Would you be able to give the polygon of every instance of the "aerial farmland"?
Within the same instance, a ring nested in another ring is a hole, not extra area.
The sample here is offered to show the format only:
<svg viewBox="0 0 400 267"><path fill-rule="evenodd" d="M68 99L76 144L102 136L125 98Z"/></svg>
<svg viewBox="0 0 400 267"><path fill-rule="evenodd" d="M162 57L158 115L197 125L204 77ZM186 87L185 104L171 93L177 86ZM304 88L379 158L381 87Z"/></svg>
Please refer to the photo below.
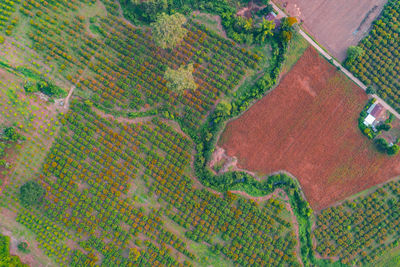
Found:
<svg viewBox="0 0 400 267"><path fill-rule="evenodd" d="M399 266L400 210L398 206L400 191L400 119L396 75L399 70L399 24L400 0L340 1L198 0L194 1L134 0L0 0L0 266L361 266Z"/></svg>

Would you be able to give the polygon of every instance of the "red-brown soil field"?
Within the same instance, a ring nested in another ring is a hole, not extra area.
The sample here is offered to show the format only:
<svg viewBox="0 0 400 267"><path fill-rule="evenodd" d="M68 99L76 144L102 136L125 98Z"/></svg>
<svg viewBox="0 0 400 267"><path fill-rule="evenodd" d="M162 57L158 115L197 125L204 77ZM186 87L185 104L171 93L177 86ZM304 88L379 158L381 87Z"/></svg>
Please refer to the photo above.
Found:
<svg viewBox="0 0 400 267"><path fill-rule="evenodd" d="M351 195L383 182L400 174L400 156L391 157L376 151L371 140L361 134L357 126L359 114L367 101L367 95L325 60L313 48L308 48L304 54L288 74L283 77L278 87L254 105L239 118L229 122L219 141L219 145L225 149L228 156L237 156L239 168L267 174L282 170L288 171L298 179L313 209L318 210L325 208Z"/></svg>
<svg viewBox="0 0 400 267"><path fill-rule="evenodd" d="M380 13L387 0L296 0L273 0L282 7L286 6L285 9L291 16L295 16L304 21L303 27L323 46L328 49L330 53L341 61L345 59L347 50L350 45L357 45L360 40L368 33L370 26L373 21Z"/></svg>

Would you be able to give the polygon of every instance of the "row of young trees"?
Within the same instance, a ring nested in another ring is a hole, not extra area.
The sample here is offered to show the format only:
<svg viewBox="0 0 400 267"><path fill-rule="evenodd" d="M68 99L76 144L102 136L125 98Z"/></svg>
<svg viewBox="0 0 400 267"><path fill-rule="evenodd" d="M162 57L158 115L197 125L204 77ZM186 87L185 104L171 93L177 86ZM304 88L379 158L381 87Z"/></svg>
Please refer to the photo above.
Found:
<svg viewBox="0 0 400 267"><path fill-rule="evenodd" d="M247 68L256 66L261 57L238 46L234 42L222 38L191 21L183 25L186 33L181 42L172 49L164 49L157 46L149 30L135 27L112 15L99 21L100 35L98 39L85 33L83 19L77 16L71 22L58 20L64 12L55 8L58 4L29 0L34 4L28 16L32 16L30 37L34 43L34 48L51 62L56 62L64 75L81 90L93 93L95 97L83 103L72 103L70 112L60 119L64 125L44 164L39 179L46 190L46 196L42 205L35 209L71 234L67 239L73 239L80 249L73 252L64 247L68 242L51 229L54 235L37 226L37 220L25 214L21 221L37 233L47 254L56 257L60 263L77 265L102 263L106 265L123 266L133 264L154 266L160 264L182 265L199 260L180 237L172 233L164 223L169 218L183 226L187 238L205 242L213 251L240 265L298 265L295 248L297 242L290 223L283 218L283 205L278 209L272 201L260 206L250 201L240 200L230 193L222 197L194 187L193 180L185 174L191 160L190 153L193 144L183 135L159 120L131 125L123 125L103 119L92 110L93 103L99 107L109 106L109 110L124 108L130 101L135 102L134 109L140 109L146 102L150 106L165 102L167 114L179 119L186 126L194 130L200 126L208 112L222 94L230 92L239 82ZM171 92L164 77L166 70L185 66L193 61L192 75L197 85L197 90L187 90L181 94ZM235 113L271 87L279 71L285 49L283 44L275 48L278 65L257 86L256 91L244 95L245 102L232 105ZM158 211L132 201L132 188L143 185L144 191L167 207ZM110 13L119 12L114 1L103 0ZM69 12L80 5L74 0L71 7L63 0L62 4ZM214 239L215 234L223 237L223 247ZM74 45L68 42L72 38L77 41ZM88 65L87 74L81 77Z"/></svg>
<svg viewBox="0 0 400 267"><path fill-rule="evenodd" d="M400 20L400 1L396 0L390 0L385 6L380 17L374 22L370 34L365 38L361 42L357 47L350 47L345 64L360 80L376 89L377 93L398 111L400 111L399 99L400 93L400 83L397 78L400 72L400 49L399 42L400 26L398 21Z"/></svg>
<svg viewBox="0 0 400 267"><path fill-rule="evenodd" d="M85 241L86 235L99 241L82 246L90 253L90 246L101 252L105 257L103 263L112 262L121 266L133 261L142 264L154 263L159 258L158 262L175 262L174 256L168 253L154 254L145 252L152 248L151 244L141 244L134 256L126 258L121 253L130 240L137 240L135 236L145 233L153 242L170 246L184 254L189 259L195 259L195 255L188 251L185 244L171 233L164 229L162 216L167 216L187 229L187 237L198 241L204 240L214 247L213 236L220 233L228 246L213 248L216 253L221 253L239 264L267 264L290 263L295 266L297 260L293 253L296 242L294 234L290 224L280 217L283 206L271 201L262 208L248 201L239 200L233 195L229 194L223 198L210 193L206 190L194 189L192 180L182 173L190 162L190 141L157 118L151 123L129 125L111 124L97 115L82 104L75 103L63 122L65 127L48 157L44 166L42 180L48 193L43 211L53 220L67 227ZM145 174L143 178L148 189L151 194L168 204L166 209L154 213L135 208L135 204L123 199L129 191L124 189L136 174L132 170L143 168ZM92 260L76 253L72 255L73 262L84 262ZM130 226L128 230L120 228L122 222ZM252 250L244 249L243 244L251 244ZM115 253L109 254L110 246L115 246ZM45 177L57 177L55 182ZM104 243L106 238L113 242ZM98 246L103 242L102 249ZM84 191L79 184L84 185ZM94 150L96 154L89 153Z"/></svg>
<svg viewBox="0 0 400 267"><path fill-rule="evenodd" d="M399 181L393 181L363 196L350 200L345 201L344 203L324 210L317 216L316 228L313 234L317 241L316 251L324 257L339 257L343 264L355 265L372 263L387 251L399 245L397 240L400 234L400 230L399 225L400 215L398 206L400 185Z"/></svg>

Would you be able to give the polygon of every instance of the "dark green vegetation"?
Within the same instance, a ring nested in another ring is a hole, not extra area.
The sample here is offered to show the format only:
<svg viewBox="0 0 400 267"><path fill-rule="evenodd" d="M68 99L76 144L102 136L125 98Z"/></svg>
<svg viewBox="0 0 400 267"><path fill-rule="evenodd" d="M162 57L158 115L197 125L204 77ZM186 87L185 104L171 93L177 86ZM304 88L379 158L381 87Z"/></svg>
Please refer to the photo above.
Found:
<svg viewBox="0 0 400 267"><path fill-rule="evenodd" d="M28 265L21 263L20 257L16 256L10 255L10 237L2 235L0 235L0 266L4 266L4 267L8 266L17 267L23 267L28 266Z"/></svg>
<svg viewBox="0 0 400 267"><path fill-rule="evenodd" d="M135 1L129 0L120 0L125 16L126 17L138 24L143 23L148 23L156 20L158 14L163 12L170 13L179 12L188 15L194 10L198 10L202 12L219 15L223 26L228 37L239 43L253 44L254 43L263 43L267 41L268 36L273 36L274 22L263 20L260 18L273 10L268 0L257 3L265 8L256 11L252 11L252 18L247 19L241 16L236 15L239 8L247 6L249 1L245 0L240 1L218 0L183 0L174 0L170 1L164 0ZM286 31L283 35L291 37L290 32Z"/></svg>
<svg viewBox="0 0 400 267"><path fill-rule="evenodd" d="M20 192L20 196L21 203L25 206L29 207L31 206L38 205L42 200L45 194L45 191L43 187L35 181L29 181L22 186L21 185Z"/></svg>
<svg viewBox="0 0 400 267"><path fill-rule="evenodd" d="M374 142L378 150L383 153L387 153L389 155L395 155L399 153L400 147L396 144L389 144L385 139L381 138L378 138L374 140Z"/></svg>
<svg viewBox="0 0 400 267"><path fill-rule="evenodd" d="M362 81L367 85L371 85L382 98L399 112L400 110L399 100L400 92L400 82L398 78L400 74L400 8L400 0L389 0L385 6L380 17L373 23L372 29L369 35L361 41L357 48L354 47L350 48L346 62L348 69L352 72Z"/></svg>
<svg viewBox="0 0 400 267"><path fill-rule="evenodd" d="M18 250L19 250L25 253L29 253L28 243L26 242L22 241L20 242L19 242L17 246Z"/></svg>
<svg viewBox="0 0 400 267"><path fill-rule="evenodd" d="M361 196L344 202L343 204L323 210L317 217L316 228L313 233L317 241L317 252L326 257L339 257L342 264L357 265L361 264L365 265L369 263L373 266L375 261L387 251L391 250L399 247L400 225L399 221L400 215L398 202L400 198L400 185L399 181L393 181L370 192L363 192Z"/></svg>

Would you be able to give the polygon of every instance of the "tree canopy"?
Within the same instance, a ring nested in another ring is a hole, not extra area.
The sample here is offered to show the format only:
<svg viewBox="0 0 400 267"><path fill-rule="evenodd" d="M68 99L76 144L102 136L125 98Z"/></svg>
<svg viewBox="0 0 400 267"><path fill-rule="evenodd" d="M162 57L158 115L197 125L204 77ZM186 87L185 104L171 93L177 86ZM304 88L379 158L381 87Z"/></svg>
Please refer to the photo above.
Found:
<svg viewBox="0 0 400 267"><path fill-rule="evenodd" d="M258 30L258 32L257 39L258 39L260 43L264 43L267 37L272 36L273 36L273 31L275 28L275 23L272 21L266 20L264 17L263 19Z"/></svg>
<svg viewBox="0 0 400 267"><path fill-rule="evenodd" d="M21 203L25 206L31 206L36 205L40 203L45 193L45 189L38 183L35 181L29 181L20 187L20 199Z"/></svg>
<svg viewBox="0 0 400 267"><path fill-rule="evenodd" d="M168 8L168 1L166 0L148 0L144 1L138 0L131 0L130 2L133 7L133 8L137 9L137 14L140 15L141 19L148 22L153 22L157 19L157 15L162 12L166 11Z"/></svg>
<svg viewBox="0 0 400 267"><path fill-rule="evenodd" d="M350 46L347 51L347 60L352 61L361 56L364 54L364 50L360 47L356 46Z"/></svg>
<svg viewBox="0 0 400 267"><path fill-rule="evenodd" d="M153 38L156 44L165 49L168 48L172 48L176 46L184 38L187 33L186 29L181 26L186 23L186 19L181 13L177 13L170 15L165 14L167 13L161 13L157 18L155 22L151 24L153 36Z"/></svg>
<svg viewBox="0 0 400 267"><path fill-rule="evenodd" d="M176 70L169 68L166 71L164 75L164 79L167 80L167 87L174 92L178 93L178 94L183 92L185 90L195 90L197 87L193 77L193 73L194 69L193 64L189 64L186 66L182 66L180 67Z"/></svg>

